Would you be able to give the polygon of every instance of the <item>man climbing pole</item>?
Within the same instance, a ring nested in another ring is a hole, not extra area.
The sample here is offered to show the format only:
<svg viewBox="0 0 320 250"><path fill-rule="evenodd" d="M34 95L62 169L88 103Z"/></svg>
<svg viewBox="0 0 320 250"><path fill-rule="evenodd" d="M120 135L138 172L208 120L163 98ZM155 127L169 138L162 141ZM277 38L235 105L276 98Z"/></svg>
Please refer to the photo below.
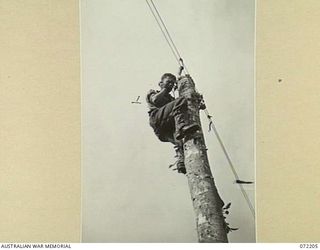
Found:
<svg viewBox="0 0 320 250"><path fill-rule="evenodd" d="M177 172L185 174L186 172L184 161L183 144L182 140L185 136L193 133L200 129L199 125L195 123L188 123L188 110L187 99L184 97L179 97L175 99L170 93L177 83L176 76L170 73L163 74L159 83L160 90L157 91L153 90L149 91L146 98L149 108L149 122L160 141L165 142L170 142L174 144L177 160ZM178 74L180 76L184 66L180 66Z"/></svg>
<svg viewBox="0 0 320 250"><path fill-rule="evenodd" d="M202 96L195 89L195 85L190 75L181 76L183 66L180 66L178 74L179 75L178 82L176 76L170 73L165 73L161 78L159 84L160 90L150 90L146 96L146 100L149 106L149 122L160 141L173 143L178 158L177 163L177 169L179 173L187 174L188 182L196 217L197 230L199 242L228 242L227 233L232 230L225 221L224 212L226 215L229 211L223 211L224 203L219 194L212 175L209 164L199 114L199 109L205 109ZM175 98L169 94L176 85L179 93L179 97Z"/></svg>

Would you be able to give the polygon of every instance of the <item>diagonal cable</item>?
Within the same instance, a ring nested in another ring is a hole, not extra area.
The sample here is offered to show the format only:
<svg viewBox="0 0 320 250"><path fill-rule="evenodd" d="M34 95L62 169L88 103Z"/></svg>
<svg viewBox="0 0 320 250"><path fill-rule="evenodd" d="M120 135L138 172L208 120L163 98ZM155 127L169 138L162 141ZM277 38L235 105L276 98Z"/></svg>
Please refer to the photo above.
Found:
<svg viewBox="0 0 320 250"><path fill-rule="evenodd" d="M234 167L230 157L228 153L216 128L211 118L209 119L214 132L224 153L226 157L230 167L234 175L237 180L239 179L239 177ZM253 206L245 190L244 189L242 184L240 182L240 189L246 201L253 216L255 219L255 211Z"/></svg>
<svg viewBox="0 0 320 250"><path fill-rule="evenodd" d="M174 56L178 63L179 64L180 64L179 62L179 58L174 48L171 44L167 37L165 32L161 25L161 24L156 16L156 15L153 10L151 6L148 1L149 0L145 0L151 12L159 27L159 28L161 31L169 46Z"/></svg>
<svg viewBox="0 0 320 250"><path fill-rule="evenodd" d="M148 1L149 0L145 0L161 31L167 42L179 65L183 66L186 73L189 74L189 73L186 66L185 65L182 60L182 58L166 26L158 10L153 1L154 0L150 0L152 6L150 4ZM154 12L155 9L156 13ZM160 23L159 21L160 19Z"/></svg>
<svg viewBox="0 0 320 250"><path fill-rule="evenodd" d="M158 16L163 26L164 27L167 34L176 52L180 59L182 58L170 34L158 10L153 1L154 0L150 0L154 8L155 9ZM189 73L186 66L184 65L183 65L187 74L189 74Z"/></svg>

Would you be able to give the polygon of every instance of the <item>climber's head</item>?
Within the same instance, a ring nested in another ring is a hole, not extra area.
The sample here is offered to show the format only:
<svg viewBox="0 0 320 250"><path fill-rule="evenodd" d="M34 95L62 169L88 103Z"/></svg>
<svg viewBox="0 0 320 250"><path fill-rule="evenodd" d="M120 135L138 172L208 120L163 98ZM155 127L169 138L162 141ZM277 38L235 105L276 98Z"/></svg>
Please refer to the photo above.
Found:
<svg viewBox="0 0 320 250"><path fill-rule="evenodd" d="M174 75L170 73L166 73L162 75L161 80L159 83L159 85L161 89L166 88L169 92L171 91L173 87L176 82L176 78L175 75Z"/></svg>

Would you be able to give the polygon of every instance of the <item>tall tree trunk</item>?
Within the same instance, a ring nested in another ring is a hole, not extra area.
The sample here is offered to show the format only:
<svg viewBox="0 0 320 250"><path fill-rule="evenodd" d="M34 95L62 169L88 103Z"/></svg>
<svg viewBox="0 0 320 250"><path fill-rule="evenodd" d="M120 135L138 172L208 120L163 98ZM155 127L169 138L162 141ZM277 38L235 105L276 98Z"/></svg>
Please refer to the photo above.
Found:
<svg viewBox="0 0 320 250"><path fill-rule="evenodd" d="M184 149L185 163L190 192L196 217L197 230L199 242L208 243L217 243L219 242L224 243L228 242L227 233L223 216L222 209L224 204L218 193L209 165L202 128L200 131L184 139ZM189 119L194 122L198 123L201 128L199 112L199 107L200 95L196 92L194 83L192 78L188 75L179 78L178 85L179 96L183 96L187 98L188 104Z"/></svg>

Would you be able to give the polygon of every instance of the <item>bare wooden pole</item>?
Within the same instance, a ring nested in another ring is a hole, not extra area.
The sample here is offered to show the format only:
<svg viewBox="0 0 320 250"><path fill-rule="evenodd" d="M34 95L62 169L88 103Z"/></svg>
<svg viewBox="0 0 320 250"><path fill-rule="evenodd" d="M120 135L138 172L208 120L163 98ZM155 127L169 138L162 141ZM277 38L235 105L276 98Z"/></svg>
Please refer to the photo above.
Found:
<svg viewBox="0 0 320 250"><path fill-rule="evenodd" d="M198 237L199 242L206 243L224 243L228 242L226 227L222 211L222 208L224 204L218 193L209 165L204 138L202 131L202 128L198 132L184 139L184 149L185 163L190 192L196 217L196 221ZM196 122L201 127L199 112L199 107L200 95L196 92L194 83L192 78L188 75L179 78L178 85L179 96L187 97L188 103L189 120Z"/></svg>

